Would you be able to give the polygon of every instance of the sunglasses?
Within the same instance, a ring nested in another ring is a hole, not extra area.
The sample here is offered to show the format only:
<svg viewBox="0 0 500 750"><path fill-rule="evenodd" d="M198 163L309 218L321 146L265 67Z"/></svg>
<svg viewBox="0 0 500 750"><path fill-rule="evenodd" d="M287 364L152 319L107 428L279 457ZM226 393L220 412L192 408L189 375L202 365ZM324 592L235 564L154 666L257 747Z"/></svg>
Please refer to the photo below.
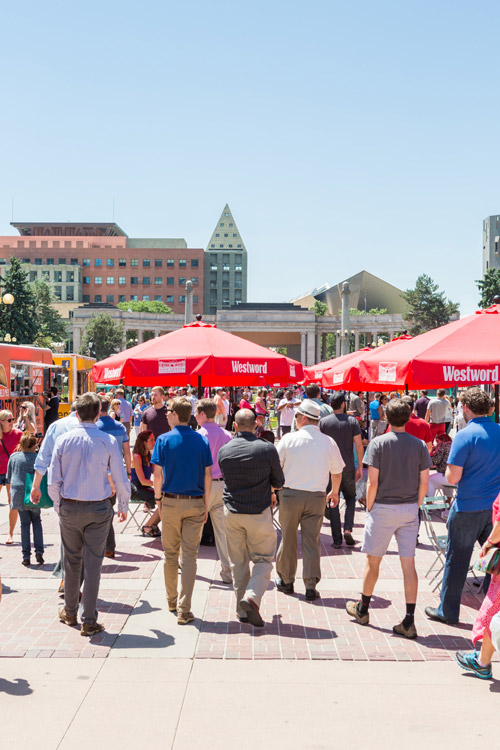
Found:
<svg viewBox="0 0 500 750"><path fill-rule="evenodd" d="M12 422L14 421L13 418L8 418L0 421L8 422Z"/></svg>

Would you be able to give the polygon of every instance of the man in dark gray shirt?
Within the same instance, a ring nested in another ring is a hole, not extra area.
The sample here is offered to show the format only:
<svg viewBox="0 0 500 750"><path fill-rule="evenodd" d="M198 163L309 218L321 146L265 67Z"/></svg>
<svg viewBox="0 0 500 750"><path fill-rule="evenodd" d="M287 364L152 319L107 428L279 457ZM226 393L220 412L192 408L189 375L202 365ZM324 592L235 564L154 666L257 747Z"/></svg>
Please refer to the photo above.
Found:
<svg viewBox="0 0 500 750"><path fill-rule="evenodd" d="M414 621L418 584L414 560L418 525L418 509L426 496L431 460L424 442L405 432L405 425L411 414L411 407L400 399L393 399L387 404L386 415L391 431L373 439L368 448L364 461L368 466L367 501L367 517L362 551L368 555L364 576L361 601L347 601L346 610L359 624L366 625L369 621L369 604L379 573L380 564L393 535L396 537L404 581L406 604L406 615L401 623L393 627L393 633L412 639L417 637Z"/></svg>
<svg viewBox="0 0 500 750"><path fill-rule="evenodd" d="M284 477L277 451L272 444L255 436L255 414L248 409L240 409L235 416L235 438L219 449L218 460L224 481L223 499L225 503L225 524L228 552L236 597L237 616L240 622L248 622L257 627L262 627L264 622L260 614L260 606L263 595L269 584L276 547L276 532L273 525L271 506L276 504L276 497L273 490L283 487ZM250 561L254 566L250 572Z"/></svg>
<svg viewBox="0 0 500 750"><path fill-rule="evenodd" d="M344 523L344 538L347 545L352 546L356 544L352 534L354 522L356 497L356 481L362 478L362 471L363 449L360 426L356 418L346 414L346 407L345 394L341 392L332 396L331 403L334 413L321 419L319 423L320 431L332 438L338 447L345 464L342 474L342 478L339 490L343 495L346 505ZM342 545L342 530L339 507L338 505L330 510L330 522L334 548L339 549ZM354 448L356 449L358 468L355 468L354 453Z"/></svg>

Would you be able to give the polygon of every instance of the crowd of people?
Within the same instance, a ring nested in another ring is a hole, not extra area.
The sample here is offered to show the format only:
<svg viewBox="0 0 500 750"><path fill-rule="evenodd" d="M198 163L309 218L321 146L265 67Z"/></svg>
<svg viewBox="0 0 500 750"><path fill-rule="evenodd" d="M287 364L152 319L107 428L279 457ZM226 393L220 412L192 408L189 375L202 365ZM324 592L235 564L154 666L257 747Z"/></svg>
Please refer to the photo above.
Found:
<svg viewBox="0 0 500 750"><path fill-rule="evenodd" d="M130 500L144 504L143 536L160 537L164 553L164 576L168 609L182 626L196 619L191 609L199 546L205 526L210 519L223 583L234 585L236 618L241 622L262 628L261 602L270 582L275 560L275 583L279 592L294 597L298 562L298 529L301 533L302 574L307 602L320 598L321 562L320 534L325 516L329 519L334 549L357 546L353 526L358 502L366 512L361 550L367 558L359 600L346 602L346 611L360 626L369 624L371 601L383 559L394 537L399 552L406 607L393 633L412 640L418 637L415 620L418 586L415 558L420 522L420 508L426 497L439 494L449 499L446 561L438 606L424 609L429 619L448 624L459 623L461 597L477 541L483 558L500 545L500 426L491 419L493 404L483 388L469 388L453 399L441 388L432 399L425 390L418 394L376 393L368 403L363 393L324 392L315 384L284 389L220 388L202 393L186 388L165 390L161 385L133 392L127 399L124 387L80 395L67 417L52 420L40 446L33 405L27 400L16 423L11 411L0 411L0 483L7 486L10 508L7 544L11 544L19 513L23 566L31 566L31 530L37 565L45 562L40 507L44 501L58 513L61 537L61 557L58 566L64 603L59 610L60 621L74 627L80 615L82 635L91 636L105 629L98 620L97 601L103 559L115 557L114 505L119 523L126 521ZM500 610L500 570L494 570L484 580L485 596L473 629L474 652L457 652L459 665L482 678L491 678L492 639L490 622ZM274 516L278 507L281 536L279 547Z"/></svg>

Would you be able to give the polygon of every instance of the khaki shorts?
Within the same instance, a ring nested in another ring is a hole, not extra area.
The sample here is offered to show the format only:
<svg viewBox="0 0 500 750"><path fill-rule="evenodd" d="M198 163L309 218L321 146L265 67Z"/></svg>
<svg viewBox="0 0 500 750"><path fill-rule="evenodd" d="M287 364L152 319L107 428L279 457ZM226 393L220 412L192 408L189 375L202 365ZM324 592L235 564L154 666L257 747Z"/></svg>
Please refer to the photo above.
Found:
<svg viewBox="0 0 500 750"><path fill-rule="evenodd" d="M362 552L375 557L383 557L386 553L391 539L395 535L400 557L414 557L419 524L418 519L418 508L417 503L409 503L389 505L375 503L372 509L367 515L365 526Z"/></svg>

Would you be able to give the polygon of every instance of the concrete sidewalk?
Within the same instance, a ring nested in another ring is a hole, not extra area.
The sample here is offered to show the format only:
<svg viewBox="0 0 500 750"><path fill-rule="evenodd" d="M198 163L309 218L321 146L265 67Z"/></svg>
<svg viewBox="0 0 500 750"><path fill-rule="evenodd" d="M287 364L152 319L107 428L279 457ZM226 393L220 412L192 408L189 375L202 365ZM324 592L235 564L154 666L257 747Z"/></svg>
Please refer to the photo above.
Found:
<svg viewBox="0 0 500 750"><path fill-rule="evenodd" d="M120 750L134 750L145 747L179 750L220 750L282 747L291 750L315 750L339 746L388 749L438 747L442 750L469 746L496 747L498 742L497 710L500 681L484 682L461 672L455 664L438 662L420 664L320 662L234 662L182 659L168 660L135 659L23 660L5 659L1 661L0 698L2 709L2 747L6 750L35 747L39 750L69 750L83 746Z"/></svg>

